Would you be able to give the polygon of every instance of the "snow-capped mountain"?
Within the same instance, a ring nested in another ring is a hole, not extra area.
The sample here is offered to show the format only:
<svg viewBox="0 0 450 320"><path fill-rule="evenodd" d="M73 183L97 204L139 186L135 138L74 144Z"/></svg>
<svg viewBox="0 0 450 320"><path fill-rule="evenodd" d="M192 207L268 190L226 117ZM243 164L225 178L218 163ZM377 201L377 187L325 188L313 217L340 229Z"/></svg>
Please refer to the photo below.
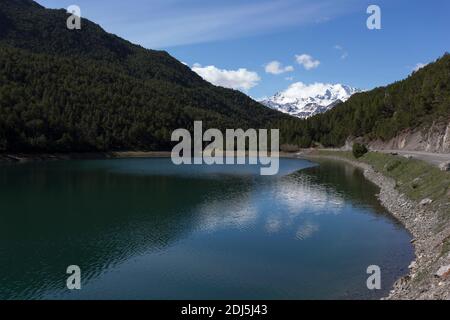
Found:
<svg viewBox="0 0 450 320"><path fill-rule="evenodd" d="M348 100L352 95L362 91L351 87L340 84L331 84L315 83L310 85L306 85L302 82L298 82L293 84L287 89L274 95L275 96L259 101L264 105L270 108L301 118L308 118L317 114L330 110L340 103Z"/></svg>

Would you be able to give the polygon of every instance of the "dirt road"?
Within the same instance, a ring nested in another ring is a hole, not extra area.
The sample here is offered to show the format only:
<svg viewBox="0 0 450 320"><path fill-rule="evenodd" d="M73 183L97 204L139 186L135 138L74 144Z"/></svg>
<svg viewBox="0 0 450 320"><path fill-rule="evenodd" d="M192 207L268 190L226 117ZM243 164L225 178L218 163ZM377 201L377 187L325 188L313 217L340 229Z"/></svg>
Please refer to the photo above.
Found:
<svg viewBox="0 0 450 320"><path fill-rule="evenodd" d="M381 150L378 152L397 154L403 156L410 156L413 158L421 160L437 166L444 162L450 161L450 154L437 153L433 153L418 151L393 150Z"/></svg>

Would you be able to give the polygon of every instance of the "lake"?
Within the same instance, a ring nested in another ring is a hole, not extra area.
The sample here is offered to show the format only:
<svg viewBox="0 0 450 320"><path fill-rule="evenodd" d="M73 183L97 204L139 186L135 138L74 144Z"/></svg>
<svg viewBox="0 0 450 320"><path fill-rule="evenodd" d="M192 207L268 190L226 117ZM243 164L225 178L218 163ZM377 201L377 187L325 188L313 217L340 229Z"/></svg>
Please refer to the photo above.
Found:
<svg viewBox="0 0 450 320"><path fill-rule="evenodd" d="M346 164L327 162L315 163L297 159L280 159L280 173L276 176L259 176L259 167L247 165L223 166L174 166L168 158L149 159L81 160L5 165L0 165L0 299L378 299L388 294L395 280L408 272L408 265L414 258L410 234L381 206L376 197L377 187L363 178L362 172ZM82 290L69 291L66 287L68 265L79 265L82 273ZM381 267L382 290L371 291L366 287L367 269L371 264Z"/></svg>

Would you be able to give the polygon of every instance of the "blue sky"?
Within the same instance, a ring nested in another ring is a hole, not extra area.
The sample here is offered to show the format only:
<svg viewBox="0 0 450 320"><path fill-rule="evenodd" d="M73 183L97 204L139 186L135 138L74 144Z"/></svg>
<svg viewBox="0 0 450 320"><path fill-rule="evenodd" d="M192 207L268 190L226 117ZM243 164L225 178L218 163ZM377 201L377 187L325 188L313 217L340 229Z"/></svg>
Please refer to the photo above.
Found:
<svg viewBox="0 0 450 320"><path fill-rule="evenodd" d="M255 98L265 97L285 89L294 82L313 83L341 83L364 89L369 89L405 78L419 64L429 63L450 50L450 0L440 0L275 0L136 0L130 1L108 0L37 0L40 4L52 8L66 8L74 3L80 7L82 16L97 22L106 30L148 48L165 50L181 61L191 66L198 64L195 70L211 80L238 88ZM381 7L382 30L369 30L366 26L367 8L371 3ZM276 60L280 65L272 64L266 73L267 64Z"/></svg>

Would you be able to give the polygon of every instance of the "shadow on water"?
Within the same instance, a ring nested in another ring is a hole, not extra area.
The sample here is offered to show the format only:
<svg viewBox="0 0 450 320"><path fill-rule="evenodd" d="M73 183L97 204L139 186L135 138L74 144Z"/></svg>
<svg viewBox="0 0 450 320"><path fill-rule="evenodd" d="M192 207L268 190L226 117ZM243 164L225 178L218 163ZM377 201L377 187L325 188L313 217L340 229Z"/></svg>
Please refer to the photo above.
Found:
<svg viewBox="0 0 450 320"><path fill-rule="evenodd" d="M181 172L168 172L169 160L142 159L138 160L75 161L0 167L0 299L85 298L276 298L296 299L311 298L377 298L387 291L370 294L360 287L367 274L361 273L356 280L348 274L348 286L329 278L334 268L345 269L349 263L324 252L337 237L343 238L341 246L349 246L353 237L362 237L351 228L367 228L365 220L360 218L350 229L341 228L340 234L332 227L347 224L356 216L367 215L371 219L384 218L381 229L390 234L389 226L395 224L374 196L378 188L364 180L361 172L342 164L324 163L319 167L311 167L311 163L295 160L282 160L282 166L290 168L286 175L269 179L260 178L243 169L237 174L226 166L222 173L218 168L193 174L189 166ZM396 224L399 234L393 249L397 257L392 261L381 252L387 248L382 241L372 257L390 260L385 263L389 273L383 281L389 285L404 272L412 254L405 231ZM83 271L83 284L93 284L91 293L88 289L70 295L65 288L67 265L78 264ZM364 264L368 254L357 251L368 247L340 249L342 255ZM309 272L325 282L317 284L307 279ZM126 287L139 281L153 283L145 287ZM257 261L247 261L244 257L258 254ZM223 258L230 266L228 270L218 261ZM323 270L313 265L324 261ZM149 262L154 266L153 272L146 269ZM110 279L116 279L117 285L109 284ZM286 272L288 278L281 277L279 272ZM377 243L379 236L369 234ZM169 269L173 272L169 277L164 272ZM326 288L325 281L336 287ZM176 285L185 280L183 287ZM283 263L275 262L279 257Z"/></svg>

